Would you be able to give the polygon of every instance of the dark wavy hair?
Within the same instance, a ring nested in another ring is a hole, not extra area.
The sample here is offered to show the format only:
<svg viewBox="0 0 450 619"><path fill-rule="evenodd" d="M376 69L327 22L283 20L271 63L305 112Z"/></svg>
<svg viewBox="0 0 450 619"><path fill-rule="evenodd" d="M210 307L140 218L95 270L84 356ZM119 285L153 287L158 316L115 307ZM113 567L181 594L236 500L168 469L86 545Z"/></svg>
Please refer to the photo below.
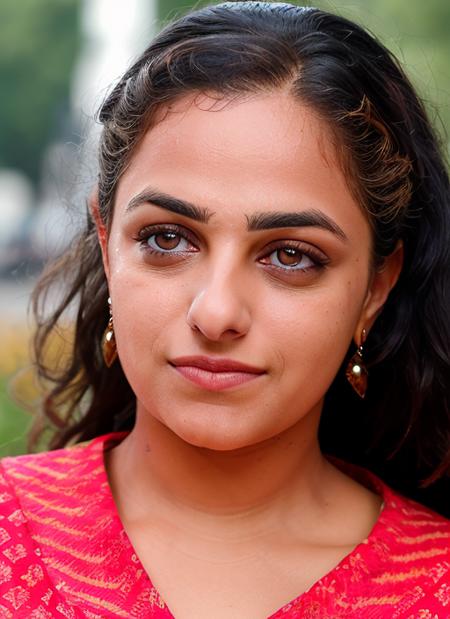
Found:
<svg viewBox="0 0 450 619"><path fill-rule="evenodd" d="M102 106L98 117L103 126L99 150L98 198L100 216L107 230L110 225L118 183L142 137L156 121L163 106L190 93L209 91L224 97L271 91L287 86L295 99L315 110L329 126L349 185L373 230L373 266L379 268L401 238L404 245L404 265L400 278L372 329L365 348L370 372L368 394L363 402L354 395L340 371L327 395L319 433L323 451L372 469L395 488L449 515L443 491L450 468L449 426L450 378L450 222L449 179L441 149L423 106L399 64L389 51L365 30L344 18L312 8L303 8L284 3L228 2L191 12L166 26L116 85ZM78 440L85 440L113 430L132 429L135 416L135 398L118 361L109 370L102 360L101 341L108 320L107 289L95 224L87 208L86 226L67 252L45 271L34 293L33 304L37 327L34 345L37 369L47 388L42 411L32 434L32 443L42 434L44 426L51 429L50 449ZM76 312L72 350L67 362L56 367L46 362L46 344L75 304ZM46 313L46 297L55 284L65 291L58 305Z"/></svg>

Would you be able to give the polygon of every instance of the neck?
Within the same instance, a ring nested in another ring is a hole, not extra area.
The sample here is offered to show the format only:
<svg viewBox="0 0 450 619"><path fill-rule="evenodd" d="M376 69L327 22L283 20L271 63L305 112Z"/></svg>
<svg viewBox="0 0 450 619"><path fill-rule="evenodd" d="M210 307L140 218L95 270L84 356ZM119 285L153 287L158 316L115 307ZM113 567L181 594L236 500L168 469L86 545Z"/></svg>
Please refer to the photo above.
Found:
<svg viewBox="0 0 450 619"><path fill-rule="evenodd" d="M239 517L240 527L246 519L251 527L260 519L267 523L267 513L278 514L301 496L302 509L308 512L308 507L315 506L319 508L325 504L324 480L331 468L320 452L317 437L317 431L320 408L313 411L294 426L279 435L247 447L226 451L220 451L194 446L184 441L159 421L144 411L138 411L136 426L122 443L110 453L107 463L112 488L122 517L138 520L147 518L151 506L158 505L159 512L195 515L197 522L222 520L231 523Z"/></svg>

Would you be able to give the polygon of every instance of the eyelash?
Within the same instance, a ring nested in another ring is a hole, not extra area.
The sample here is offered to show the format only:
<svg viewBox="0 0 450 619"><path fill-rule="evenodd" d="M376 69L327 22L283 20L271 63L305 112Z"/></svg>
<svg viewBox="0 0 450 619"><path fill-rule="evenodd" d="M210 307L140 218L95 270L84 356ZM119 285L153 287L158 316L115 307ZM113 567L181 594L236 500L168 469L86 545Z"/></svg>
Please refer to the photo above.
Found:
<svg viewBox="0 0 450 619"><path fill-rule="evenodd" d="M179 254L185 252L174 250L159 251L148 246L148 240L153 236L164 233L171 232L195 245L195 238L185 229L177 225L171 224L167 224L163 225L154 225L145 227L139 231L139 235L134 239L139 242L143 250L147 253L151 255L167 256Z"/></svg>
<svg viewBox="0 0 450 619"><path fill-rule="evenodd" d="M260 260L270 256L277 251L285 249L293 249L299 252L299 261L302 256L305 256L313 262L313 265L305 268L289 268L289 266L282 267L275 265L266 263L270 268L289 274L304 273L309 271L322 269L327 265L329 261L322 252L310 246L298 241L275 241L268 246ZM147 255L167 257L185 253L187 251L167 250L158 250L149 246L148 241L151 237L163 233L171 232L195 246L196 239L184 228L175 224L166 224L162 225L153 225L142 228L135 239L140 245ZM195 253L199 250L188 252L189 253Z"/></svg>

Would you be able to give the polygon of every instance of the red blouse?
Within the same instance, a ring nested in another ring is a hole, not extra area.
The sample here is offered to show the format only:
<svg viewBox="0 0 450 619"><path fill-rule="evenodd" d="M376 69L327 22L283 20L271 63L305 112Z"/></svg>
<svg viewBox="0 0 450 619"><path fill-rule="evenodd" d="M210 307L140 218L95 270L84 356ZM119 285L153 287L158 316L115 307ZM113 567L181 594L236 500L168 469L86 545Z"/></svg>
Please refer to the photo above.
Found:
<svg viewBox="0 0 450 619"><path fill-rule="evenodd" d="M117 435L106 435L85 444L45 453L3 459L0 471L0 618L35 619L174 618L169 609L157 592L141 564L121 524L109 486L103 459L105 443ZM397 494L368 471L359 470L357 478L383 497L384 507L370 535L334 568L307 591L278 610L270 619L298 618L307 619L450 619L450 521Z"/></svg>

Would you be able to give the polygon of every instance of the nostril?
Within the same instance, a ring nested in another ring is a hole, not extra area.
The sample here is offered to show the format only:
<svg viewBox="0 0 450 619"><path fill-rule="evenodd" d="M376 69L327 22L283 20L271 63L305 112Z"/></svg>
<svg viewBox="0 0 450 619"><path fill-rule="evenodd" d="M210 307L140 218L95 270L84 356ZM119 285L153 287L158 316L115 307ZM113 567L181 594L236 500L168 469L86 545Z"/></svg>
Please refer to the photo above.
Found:
<svg viewBox="0 0 450 619"><path fill-rule="evenodd" d="M240 334L237 330L231 329L227 329L229 330L224 331L223 335L228 336L235 337L240 335Z"/></svg>

